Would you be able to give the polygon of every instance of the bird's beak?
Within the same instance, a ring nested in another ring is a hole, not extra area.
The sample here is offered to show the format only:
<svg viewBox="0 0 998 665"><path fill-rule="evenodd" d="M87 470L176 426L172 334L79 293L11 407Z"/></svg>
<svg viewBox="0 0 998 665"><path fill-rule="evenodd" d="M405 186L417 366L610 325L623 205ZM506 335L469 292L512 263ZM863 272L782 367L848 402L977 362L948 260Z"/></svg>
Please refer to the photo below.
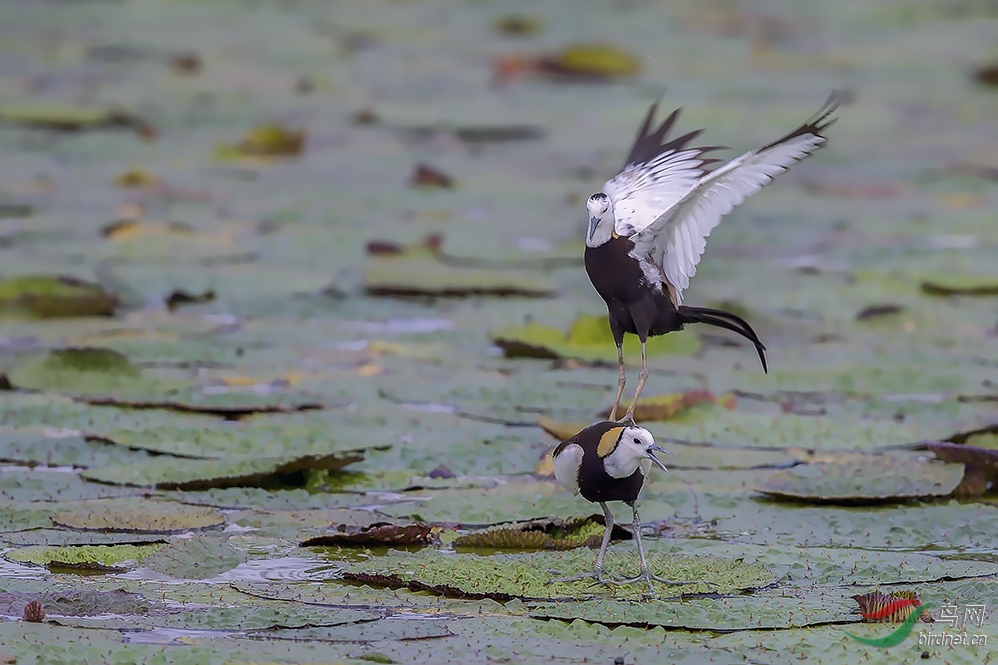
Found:
<svg viewBox="0 0 998 665"><path fill-rule="evenodd" d="M671 452L657 445L653 445L647 449L648 457L658 466L664 471L668 471L664 463L655 456L654 452L662 452L670 455L674 455Z"/></svg>
<svg viewBox="0 0 998 665"><path fill-rule="evenodd" d="M594 233L600 221L600 218L595 216L591 216L590 220L588 238L592 239Z"/></svg>

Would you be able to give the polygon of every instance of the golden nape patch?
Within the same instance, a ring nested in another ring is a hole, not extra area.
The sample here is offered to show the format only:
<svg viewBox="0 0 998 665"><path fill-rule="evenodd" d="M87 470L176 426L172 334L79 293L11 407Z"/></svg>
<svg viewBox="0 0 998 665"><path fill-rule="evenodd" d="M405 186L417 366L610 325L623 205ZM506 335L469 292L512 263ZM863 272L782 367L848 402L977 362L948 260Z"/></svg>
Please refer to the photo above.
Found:
<svg viewBox="0 0 998 665"><path fill-rule="evenodd" d="M604 458L611 454L615 449L621 435L625 427L615 427L608 430L600 437L600 441L597 448L597 454L599 458Z"/></svg>

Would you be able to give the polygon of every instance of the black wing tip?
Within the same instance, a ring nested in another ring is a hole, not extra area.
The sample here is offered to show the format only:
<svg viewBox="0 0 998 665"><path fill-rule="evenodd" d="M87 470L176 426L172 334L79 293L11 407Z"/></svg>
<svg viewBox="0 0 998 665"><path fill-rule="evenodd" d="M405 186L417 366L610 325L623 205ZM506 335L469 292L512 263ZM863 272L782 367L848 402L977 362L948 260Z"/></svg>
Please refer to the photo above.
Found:
<svg viewBox="0 0 998 665"><path fill-rule="evenodd" d="M810 134L823 140L810 151L812 152L819 149L827 143L827 138L823 133L838 121L839 117L831 117L843 103L848 102L852 96L834 89L829 97L819 109L810 118L797 128L779 139L761 148L756 152L762 152L798 137Z"/></svg>

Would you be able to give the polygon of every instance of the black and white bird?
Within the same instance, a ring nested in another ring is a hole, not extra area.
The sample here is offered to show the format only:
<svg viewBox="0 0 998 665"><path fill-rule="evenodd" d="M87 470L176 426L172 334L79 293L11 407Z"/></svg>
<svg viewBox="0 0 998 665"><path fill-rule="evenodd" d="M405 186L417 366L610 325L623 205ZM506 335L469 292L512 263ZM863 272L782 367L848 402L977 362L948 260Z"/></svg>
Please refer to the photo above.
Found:
<svg viewBox="0 0 998 665"><path fill-rule="evenodd" d="M625 332L639 336L642 349L642 367L635 393L624 418L630 421L647 377L646 338L681 330L689 323L703 323L733 331L753 342L766 372L765 347L749 324L731 312L683 305L683 291L687 289L706 246L706 239L726 214L791 166L812 154L826 140L822 133L836 121L831 116L840 103L835 92L812 118L777 141L746 153L711 171L704 167L721 160L703 157L721 146L698 147L689 145L703 130L693 131L670 140L668 136L682 109L676 109L654 132L651 127L658 103L652 104L620 173L604 184L604 191L592 195L587 202L590 219L586 240L585 265L592 284L606 303L611 330L618 350L618 389L609 418L615 420L625 383L622 343Z"/></svg>
<svg viewBox="0 0 998 665"><path fill-rule="evenodd" d="M605 516L605 531L593 572L565 578L554 579L550 582L564 582L592 578L604 584L627 584L644 581L653 593L652 580L671 585L695 584L699 581L676 581L662 578L650 573L642 543L637 498L654 463L664 471L668 470L655 453L672 453L658 446L650 432L645 428L608 421L601 421L591 425L558 445L553 453L554 471L557 482L574 494L580 494L588 501L599 504ZM610 501L621 501L629 505L633 511L632 529L640 557L640 574L634 578L619 580L608 577L603 566L614 523L613 515L606 503Z"/></svg>

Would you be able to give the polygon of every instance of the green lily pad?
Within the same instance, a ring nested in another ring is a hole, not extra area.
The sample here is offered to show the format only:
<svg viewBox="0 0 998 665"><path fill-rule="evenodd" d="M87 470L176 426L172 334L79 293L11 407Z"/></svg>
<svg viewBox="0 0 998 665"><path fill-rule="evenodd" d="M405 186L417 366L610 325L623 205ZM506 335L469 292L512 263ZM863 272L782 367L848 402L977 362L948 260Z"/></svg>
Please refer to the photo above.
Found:
<svg viewBox="0 0 998 665"><path fill-rule="evenodd" d="M201 580L215 577L238 566L246 560L245 554L238 552L222 538L197 536L169 543L157 549L155 553L142 562L143 566L156 572L178 579Z"/></svg>
<svg viewBox="0 0 998 665"><path fill-rule="evenodd" d="M163 489L198 490L278 484L285 478L308 471L321 470L336 470L363 459L363 454L355 451L323 455L308 455L277 457L232 457L226 460L177 459L171 461L169 465L156 461L132 465L102 467L85 471L83 477L91 481L103 483Z"/></svg>
<svg viewBox="0 0 998 665"><path fill-rule="evenodd" d="M213 509L144 499L111 499L102 501L80 502L76 507L52 515L52 522L58 525L81 530L146 533L168 533L202 529L222 525L225 520L222 514Z"/></svg>
<svg viewBox="0 0 998 665"><path fill-rule="evenodd" d="M421 547L433 544L438 539L433 527L424 523L396 524L377 522L369 525L355 526L339 525L337 529L301 542L300 547L328 546L339 547Z"/></svg>
<svg viewBox="0 0 998 665"><path fill-rule="evenodd" d="M451 544L456 549L460 548L486 550L566 550L581 547L598 548L601 544L605 529L603 515L593 515L588 517L573 518L565 520L557 519L534 520L477 531L457 537ZM614 525L613 539L620 540L632 538L630 532L618 525Z"/></svg>
<svg viewBox="0 0 998 665"><path fill-rule="evenodd" d="M776 498L817 503L858 504L906 501L912 499L950 496L964 477L964 465L885 454L859 459L852 459L837 463L821 463L802 465L773 473L757 489L763 493Z"/></svg>
<svg viewBox="0 0 998 665"><path fill-rule="evenodd" d="M111 316L119 304L118 297L105 291L100 285L65 276L24 276L0 278L0 317L11 318L46 319L97 316Z"/></svg>
<svg viewBox="0 0 998 665"><path fill-rule="evenodd" d="M104 532L81 532L65 529L52 529L44 528L30 530L5 533L0 534L0 540L14 546L38 546L57 547L91 545L127 545L162 544L166 542L160 534L152 534Z"/></svg>
<svg viewBox="0 0 998 665"><path fill-rule="evenodd" d="M519 327L503 329L491 334L492 342L502 349L505 356L510 358L523 357L548 359L571 358L587 361L617 362L617 350L606 316L585 316L577 319L567 335L559 329L534 323ZM647 341L646 348L648 357L668 355L694 355L700 348L700 339L691 331L682 331L651 338ZM640 363L641 354L640 343L636 336L626 335L624 341L624 358L628 364Z"/></svg>
<svg viewBox="0 0 998 665"><path fill-rule="evenodd" d="M144 378L141 370L134 366L126 356L110 349L91 347L55 349L44 356L28 360L15 367L9 374L12 383L21 388L39 390L50 390L67 393L97 393L105 391L144 391L157 387L157 380Z"/></svg>
<svg viewBox="0 0 998 665"><path fill-rule="evenodd" d="M479 296L516 297L552 297L557 287L550 280L534 274L517 271L494 270L479 268L452 267L434 261L415 258L369 258L364 275L364 283L367 294L375 296L426 297L458 298Z"/></svg>
<svg viewBox="0 0 998 665"><path fill-rule="evenodd" d="M588 581L549 583L553 577L591 571L595 555L589 549L576 549L563 552L542 552L485 556L457 554L442 557L437 552L405 554L393 553L351 565L343 574L344 578L373 585L432 591L446 596L476 598L490 598L501 601L514 599L560 599L596 596L633 599L642 597L648 588L639 584L609 588L592 584ZM702 580L716 583L717 587L699 583L673 587L659 586L660 591L673 595L702 592L730 593L763 587L776 582L776 578L765 566L706 555L687 557L681 555L672 557L651 557L648 562L654 573L667 579ZM615 551L607 556L606 569L613 576L633 576L637 567L637 555L626 557Z"/></svg>
<svg viewBox="0 0 998 665"><path fill-rule="evenodd" d="M27 603L36 600L41 603L46 614L65 616L89 616L105 614L133 615L147 613L161 605L140 595L122 590L102 591L87 589L64 589L48 590L37 593L28 593L17 591L0 593L0 614L11 616L20 616Z"/></svg>
<svg viewBox="0 0 998 665"><path fill-rule="evenodd" d="M157 550L162 545L153 544L149 545L96 545L85 545L72 547L30 546L17 548L4 554L9 560L21 563L29 563L61 569L85 569L110 572L121 570L117 565L127 561L138 561L147 557Z"/></svg>
<svg viewBox="0 0 998 665"><path fill-rule="evenodd" d="M637 603L612 600L600 600L584 602L532 603L528 613L531 617L566 621L581 620L612 626L660 626L672 629L726 631L756 629L781 629L824 624L843 620L852 608L851 590L816 587L786 597L779 591L763 591L752 594L717 598L700 598L674 602L647 602Z"/></svg>
<svg viewBox="0 0 998 665"><path fill-rule="evenodd" d="M332 627L292 629L281 629L267 632L268 639L344 643L365 643L385 641L420 640L454 636L447 624L440 622L431 622L420 619L405 619L393 618L369 622ZM366 662L385 662L366 658Z"/></svg>
<svg viewBox="0 0 998 665"><path fill-rule="evenodd" d="M166 426L143 430L129 429L115 430L107 433L104 438L129 448L145 450L155 453L191 458L215 458L228 459L249 456L274 457L298 452L311 453L317 450L332 452L342 450L343 454L360 454L364 451L353 446L338 444L325 422L307 426L275 425L251 423L228 423L213 427L196 427Z"/></svg>
<svg viewBox="0 0 998 665"><path fill-rule="evenodd" d="M543 481L539 482L510 482L491 489L462 489L410 492L405 495L408 500L421 500L415 504L392 504L381 509L382 513L398 517L418 518L428 522L457 523L468 525L488 525L574 515L593 506L580 497L572 495L555 483ZM673 506L660 501L639 499L640 514L644 523L666 520L674 514ZM630 522L630 510L624 510L626 522Z"/></svg>
<svg viewBox="0 0 998 665"><path fill-rule="evenodd" d="M103 106L76 106L45 104L19 105L7 104L0 107L0 121L33 127L66 131L76 131L109 127L130 126L137 120L120 109Z"/></svg>
<svg viewBox="0 0 998 665"><path fill-rule="evenodd" d="M920 286L923 292L930 295L945 296L957 295L972 296L991 296L998 295L998 276L956 275L941 275L924 278Z"/></svg>

